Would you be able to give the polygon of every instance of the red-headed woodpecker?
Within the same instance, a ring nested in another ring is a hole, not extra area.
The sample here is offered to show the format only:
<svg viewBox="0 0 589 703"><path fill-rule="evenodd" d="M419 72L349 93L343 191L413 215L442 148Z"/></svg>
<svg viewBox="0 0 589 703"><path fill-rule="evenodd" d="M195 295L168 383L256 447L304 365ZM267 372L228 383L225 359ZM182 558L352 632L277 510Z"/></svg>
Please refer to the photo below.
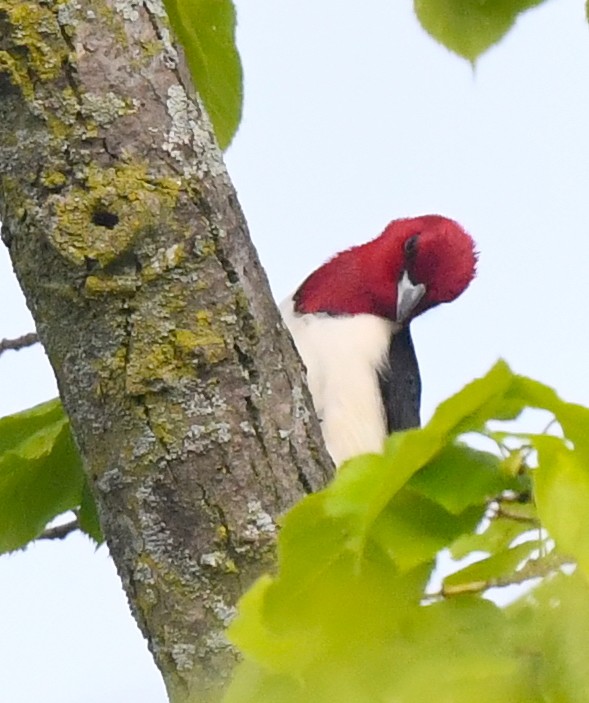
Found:
<svg viewBox="0 0 589 703"><path fill-rule="evenodd" d="M475 275L476 257L473 240L457 223L438 214L392 221L380 236L370 242L341 252L311 274L294 293L281 304L281 312L307 370L308 383L327 447L336 465L356 454L382 451L383 440L389 432L418 426L421 388L419 370L408 325L414 317L439 304L452 301L465 290Z"/></svg>

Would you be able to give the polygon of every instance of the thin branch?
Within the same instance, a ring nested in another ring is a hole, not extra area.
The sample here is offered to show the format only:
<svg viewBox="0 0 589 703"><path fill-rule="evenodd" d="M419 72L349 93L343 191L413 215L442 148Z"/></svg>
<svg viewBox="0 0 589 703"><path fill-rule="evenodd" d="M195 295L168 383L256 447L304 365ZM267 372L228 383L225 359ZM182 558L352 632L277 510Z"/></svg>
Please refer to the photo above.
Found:
<svg viewBox="0 0 589 703"><path fill-rule="evenodd" d="M501 518L512 520L518 522L529 523L531 527L542 527L539 519L534 515L526 515L518 512L508 506L528 506L532 504L532 496L530 492L503 491L500 495L487 500L487 510L484 518L491 520Z"/></svg>
<svg viewBox="0 0 589 703"><path fill-rule="evenodd" d="M498 504L496 510L494 518L501 517L514 521L518 522L527 523L532 527L540 527L541 525L540 521L535 517L527 516L519 514L510 510L506 508L500 504Z"/></svg>
<svg viewBox="0 0 589 703"><path fill-rule="evenodd" d="M39 340L37 334L33 332L34 333L28 333L13 339L6 339L0 340L0 356L4 351L11 350L17 350L37 344Z"/></svg>
<svg viewBox="0 0 589 703"><path fill-rule="evenodd" d="M564 566L571 566L575 564L569 557L552 554L546 557L530 560L518 571L507 577L476 581L453 585L442 586L439 591L426 596L426 601L431 602L445 598L450 598L460 595L481 593L491 588L503 587L520 584L532 579L546 577L559 570Z"/></svg>
<svg viewBox="0 0 589 703"><path fill-rule="evenodd" d="M77 519L72 520L72 521L46 529L37 539L42 540L46 540L63 539L71 533L79 529L79 523Z"/></svg>

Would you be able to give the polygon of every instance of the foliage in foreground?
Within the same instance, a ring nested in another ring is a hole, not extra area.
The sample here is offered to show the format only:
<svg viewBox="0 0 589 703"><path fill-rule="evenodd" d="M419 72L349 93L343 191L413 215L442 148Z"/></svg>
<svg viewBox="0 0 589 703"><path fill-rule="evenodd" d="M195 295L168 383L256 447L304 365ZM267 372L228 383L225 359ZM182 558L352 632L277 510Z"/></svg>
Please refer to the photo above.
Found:
<svg viewBox="0 0 589 703"><path fill-rule="evenodd" d="M261 578L242 599L229 636L244 654L224 703L383 702L421 703L428 695L443 703L485 703L586 702L589 698L589 668L586 664L589 636L589 409L561 401L551 389L513 373L501 361L490 372L441 405L427 427L391 436L383 455L362 456L343 465L332 485L298 504L284 519L278 546L278 574ZM94 507L61 405L54 401L0 420L0 553L17 549L41 534L49 520L67 510L76 510L81 528L97 540L101 539ZM506 424L528 407L543 409L554 419L549 432L518 434ZM528 592L503 608L487 599L498 587L528 582ZM482 439L495 448L493 452L475 449ZM439 577L440 560L446 577Z"/></svg>
<svg viewBox="0 0 589 703"><path fill-rule="evenodd" d="M443 703L530 703L539 701L582 702L589 700L589 582L589 409L561 401L550 388L512 373L502 361L484 376L441 405L427 427L391 436L383 456L367 455L344 464L332 485L298 504L285 518L279 540L278 575L262 577L243 598L228 635L244 654L224 703L421 702L430 699ZM516 434L503 429L500 422L516 418L527 407L546 409L555 419L551 434ZM534 587L509 605L501 607L487 599L490 588L529 581ZM445 559L446 578L436 585L435 571L441 550L457 558L470 557L467 567ZM497 447L497 452L476 451L471 446L477 434Z"/></svg>

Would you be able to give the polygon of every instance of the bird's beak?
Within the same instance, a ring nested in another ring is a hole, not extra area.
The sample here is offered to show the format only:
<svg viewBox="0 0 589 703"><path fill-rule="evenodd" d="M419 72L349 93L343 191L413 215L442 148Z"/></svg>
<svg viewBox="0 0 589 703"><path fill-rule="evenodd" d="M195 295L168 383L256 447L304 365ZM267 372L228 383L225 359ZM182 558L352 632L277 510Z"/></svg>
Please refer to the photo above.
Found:
<svg viewBox="0 0 589 703"><path fill-rule="evenodd" d="M426 287L422 284L412 284L406 269L398 284L397 295L396 322L403 323L409 317L426 292Z"/></svg>

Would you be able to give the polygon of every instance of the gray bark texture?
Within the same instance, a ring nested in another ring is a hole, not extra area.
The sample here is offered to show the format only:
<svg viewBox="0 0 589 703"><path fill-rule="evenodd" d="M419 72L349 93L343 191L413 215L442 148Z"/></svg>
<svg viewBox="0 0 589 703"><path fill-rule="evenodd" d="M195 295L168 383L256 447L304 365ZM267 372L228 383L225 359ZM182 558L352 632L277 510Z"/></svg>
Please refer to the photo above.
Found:
<svg viewBox="0 0 589 703"><path fill-rule="evenodd" d="M332 471L310 403L301 365L277 312L208 121L188 80L159 0L0 0L0 211L3 238L52 365L98 504L103 530L139 626L144 633L174 702L215 701L236 657L222 636L239 596L259 573L273 567L276 518L306 493L322 488Z"/></svg>

